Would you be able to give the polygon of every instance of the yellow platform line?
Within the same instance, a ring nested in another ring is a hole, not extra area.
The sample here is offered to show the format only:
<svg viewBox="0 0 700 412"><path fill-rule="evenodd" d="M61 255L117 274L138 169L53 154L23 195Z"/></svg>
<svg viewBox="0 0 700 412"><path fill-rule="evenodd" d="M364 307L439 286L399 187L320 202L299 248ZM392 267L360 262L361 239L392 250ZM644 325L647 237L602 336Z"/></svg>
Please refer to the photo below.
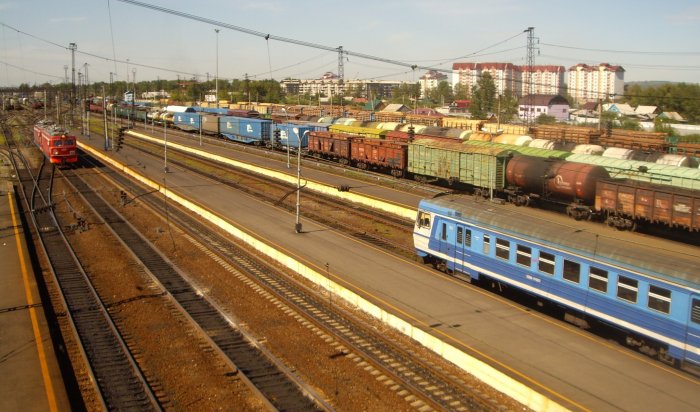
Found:
<svg viewBox="0 0 700 412"><path fill-rule="evenodd" d="M45 350L37 316L36 309L31 305L34 305L34 300L31 289L20 235L14 208L14 202L12 193L8 193L11 214L20 266L24 285L27 304L29 305L29 312L36 344L44 386L50 411L58 411L57 403L54 390L53 385L48 369Z"/></svg>

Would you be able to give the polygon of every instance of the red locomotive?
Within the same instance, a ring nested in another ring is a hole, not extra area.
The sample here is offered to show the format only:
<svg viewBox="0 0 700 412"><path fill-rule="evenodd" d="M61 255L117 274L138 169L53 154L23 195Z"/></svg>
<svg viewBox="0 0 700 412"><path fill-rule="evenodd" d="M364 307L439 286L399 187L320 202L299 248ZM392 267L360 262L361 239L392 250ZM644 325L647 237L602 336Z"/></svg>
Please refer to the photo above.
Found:
<svg viewBox="0 0 700 412"><path fill-rule="evenodd" d="M58 164L69 164L76 163L78 159L77 150L76 137L72 135L66 130L50 121L40 121L34 127L34 141L51 163Z"/></svg>

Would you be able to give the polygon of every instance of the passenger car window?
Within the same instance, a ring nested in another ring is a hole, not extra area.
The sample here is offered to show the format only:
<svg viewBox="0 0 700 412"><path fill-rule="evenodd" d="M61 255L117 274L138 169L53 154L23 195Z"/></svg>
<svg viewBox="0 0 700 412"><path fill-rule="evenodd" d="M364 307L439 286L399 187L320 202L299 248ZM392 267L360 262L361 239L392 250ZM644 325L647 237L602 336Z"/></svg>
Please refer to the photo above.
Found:
<svg viewBox="0 0 700 412"><path fill-rule="evenodd" d="M651 309L656 310L660 312L668 314L670 313L671 299L671 291L654 285L650 285L649 293L648 298L648 307Z"/></svg>
<svg viewBox="0 0 700 412"><path fill-rule="evenodd" d="M637 300L638 286L638 281L633 279L622 276L620 276L618 280L617 297L621 299L626 300L635 304Z"/></svg>
<svg viewBox="0 0 700 412"><path fill-rule="evenodd" d="M521 245L517 245L516 254L516 262L521 265L528 267L530 267L531 263L531 248L526 246Z"/></svg>
<svg viewBox="0 0 700 412"><path fill-rule="evenodd" d="M579 283L580 279L580 265L579 263L564 259L563 277L564 279L575 283Z"/></svg>
<svg viewBox="0 0 700 412"><path fill-rule="evenodd" d="M496 238L496 256L501 259L507 260L509 259L510 243L509 241L500 238Z"/></svg>
<svg viewBox="0 0 700 412"><path fill-rule="evenodd" d="M484 234L483 237L483 252L485 255L489 255L490 253L490 236L486 234Z"/></svg>
<svg viewBox="0 0 700 412"><path fill-rule="evenodd" d="M605 293L607 293L608 277L608 272L604 270L594 267L590 267L589 276L589 288Z"/></svg>
<svg viewBox="0 0 700 412"><path fill-rule="evenodd" d="M555 267L555 256L549 253L540 251L539 255L538 266L538 270L546 274L553 275Z"/></svg>

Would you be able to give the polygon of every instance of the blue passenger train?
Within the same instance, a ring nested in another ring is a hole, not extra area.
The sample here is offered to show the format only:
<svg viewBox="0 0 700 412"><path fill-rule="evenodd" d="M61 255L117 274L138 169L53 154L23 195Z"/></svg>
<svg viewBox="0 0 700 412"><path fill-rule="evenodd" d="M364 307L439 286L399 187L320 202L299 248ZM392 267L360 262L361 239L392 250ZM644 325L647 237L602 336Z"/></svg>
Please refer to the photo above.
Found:
<svg viewBox="0 0 700 412"><path fill-rule="evenodd" d="M636 243L632 244L590 232L576 222L563 224L544 219L523 217L520 209L463 196L450 195L420 202L414 229L414 243L418 256L445 272L474 280L489 280L513 287L564 308L567 320L584 327L594 320L623 331L625 343L671 364L700 367L700 253L690 254Z"/></svg>

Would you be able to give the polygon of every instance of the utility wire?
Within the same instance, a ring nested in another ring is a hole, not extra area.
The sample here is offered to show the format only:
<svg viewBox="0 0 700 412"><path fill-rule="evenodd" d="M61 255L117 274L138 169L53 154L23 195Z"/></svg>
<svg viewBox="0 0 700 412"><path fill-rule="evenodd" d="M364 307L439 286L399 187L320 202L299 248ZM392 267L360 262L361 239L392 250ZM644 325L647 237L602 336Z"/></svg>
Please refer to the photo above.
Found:
<svg viewBox="0 0 700 412"><path fill-rule="evenodd" d="M121 2L173 15L240 32L259 37L298 45L308 47L335 52L339 51L339 47L332 47L314 43L278 36L249 29L215 20L194 15L163 7L132 0L116 0ZM343 49L343 53L347 55L365 59L379 61L390 64L416 69L440 71L452 73L452 69L442 69L434 67L423 66L395 60L378 57L363 53L355 52Z"/></svg>
<svg viewBox="0 0 700 412"><path fill-rule="evenodd" d="M110 32L112 47L114 67L114 73L118 78L117 71L116 51L115 44L113 26L111 10L110 0L107 0L107 4L109 17L110 27Z"/></svg>
<svg viewBox="0 0 700 412"><path fill-rule="evenodd" d="M6 66L6 67L10 67L15 68L19 70L37 75L64 80L64 76L59 76L33 71L29 69L9 63L8 62L0 61L0 64L2 64Z"/></svg>
<svg viewBox="0 0 700 412"><path fill-rule="evenodd" d="M571 46L554 44L550 43L539 43L542 45L561 48L576 50L590 51L610 53L621 54L630 54L653 55L687 55L689 56L700 55L700 52L685 52L663 51L642 51L620 50L603 49L587 48Z"/></svg>

